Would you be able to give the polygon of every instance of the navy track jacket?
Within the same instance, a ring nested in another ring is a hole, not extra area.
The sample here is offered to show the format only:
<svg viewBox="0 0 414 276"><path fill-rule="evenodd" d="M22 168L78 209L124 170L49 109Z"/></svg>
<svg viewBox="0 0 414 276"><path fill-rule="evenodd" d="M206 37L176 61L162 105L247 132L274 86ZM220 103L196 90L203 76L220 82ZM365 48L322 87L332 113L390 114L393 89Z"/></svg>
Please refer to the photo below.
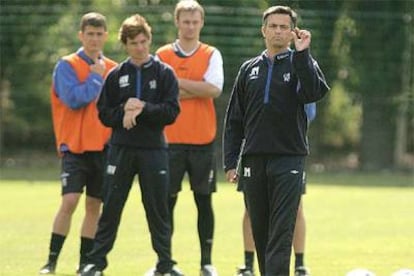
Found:
<svg viewBox="0 0 414 276"><path fill-rule="evenodd" d="M307 131L308 124L304 104L318 101L326 94L329 89L322 72L310 54L309 49L298 52L290 50L275 56L272 62L268 57L266 52L243 63L237 75L227 109L224 123L223 148L224 167L225 171L236 168L237 160L240 152L241 140L245 139L242 155L261 154L304 156L308 154Z"/></svg>
<svg viewBox="0 0 414 276"><path fill-rule="evenodd" d="M110 143L112 144L143 148L165 148L167 147L163 132L164 126L173 123L178 115L180 110L178 100L178 82L171 68L167 65L155 59L151 55L151 60L139 67L127 60L118 65L115 69L110 72L106 80L98 102L99 117L103 124L113 129ZM127 100L134 97L146 102L142 113L137 116L137 125L128 131L123 126L124 106Z"/></svg>

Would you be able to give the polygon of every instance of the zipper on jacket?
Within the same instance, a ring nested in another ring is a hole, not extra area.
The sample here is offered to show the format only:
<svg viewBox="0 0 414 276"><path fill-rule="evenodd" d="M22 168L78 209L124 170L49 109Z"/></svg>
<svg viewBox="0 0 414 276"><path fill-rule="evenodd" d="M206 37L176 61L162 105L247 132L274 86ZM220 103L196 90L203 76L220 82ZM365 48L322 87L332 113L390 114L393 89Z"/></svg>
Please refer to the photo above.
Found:
<svg viewBox="0 0 414 276"><path fill-rule="evenodd" d="M136 96L139 100L141 96L141 68L137 66L136 67L137 72L136 75Z"/></svg>
<svg viewBox="0 0 414 276"><path fill-rule="evenodd" d="M264 104L266 104L269 102L270 86L272 77L273 65L274 62L268 58L266 58L268 65L267 77L265 89L264 94Z"/></svg>

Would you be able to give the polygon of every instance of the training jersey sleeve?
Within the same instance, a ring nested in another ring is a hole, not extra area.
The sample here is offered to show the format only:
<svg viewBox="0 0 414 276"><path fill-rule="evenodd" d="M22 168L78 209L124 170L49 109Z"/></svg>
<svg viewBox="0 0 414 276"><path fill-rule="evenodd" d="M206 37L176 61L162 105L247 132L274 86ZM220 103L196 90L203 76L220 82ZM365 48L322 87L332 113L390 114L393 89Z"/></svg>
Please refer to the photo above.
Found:
<svg viewBox="0 0 414 276"><path fill-rule="evenodd" d="M215 86L221 90L223 89L224 79L223 60L221 54L219 50L215 49L212 54L209 61L209 65L205 74L204 75L204 80L209 83Z"/></svg>
<svg viewBox="0 0 414 276"><path fill-rule="evenodd" d="M87 105L91 102L96 100L100 92L103 85L104 81L103 77L96 73L91 72L87 78L84 82L80 82L75 71L71 65L66 60L60 60L56 66L53 75L53 79L56 93L59 98L65 104L72 109L78 109L83 107Z"/></svg>

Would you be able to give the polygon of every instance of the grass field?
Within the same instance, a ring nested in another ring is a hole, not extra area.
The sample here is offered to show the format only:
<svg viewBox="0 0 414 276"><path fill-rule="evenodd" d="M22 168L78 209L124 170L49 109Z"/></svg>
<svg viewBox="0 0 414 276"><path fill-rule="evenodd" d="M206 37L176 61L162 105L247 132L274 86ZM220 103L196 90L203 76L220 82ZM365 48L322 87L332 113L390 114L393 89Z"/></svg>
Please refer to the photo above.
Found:
<svg viewBox="0 0 414 276"><path fill-rule="evenodd" d="M313 276L343 276L351 269L360 267L367 268L375 272L377 276L388 275L400 268L414 268L414 175L397 175L384 173L363 175L342 173L340 174L319 174L309 175L308 193L305 197L305 209L308 226L306 261L311 270ZM13 172L2 170L0 178L0 275L37 275L39 267L46 261L51 224L59 202L60 187L56 180L38 180L36 172L19 174ZM134 185L125 209L118 237L113 250L109 256L109 265L105 275L114 276L142 275L157 261L150 245L146 222L141 204L138 186ZM235 268L242 263L243 257L241 222L243 212L242 195L235 191L234 185L221 182L214 198L216 225L213 261L220 275L227 276L234 275ZM192 195L186 186L179 198L176 209L176 223L173 245L174 258L178 261L180 269L188 276L197 276L199 267L199 249L196 231L196 215ZM74 275L78 259L80 221L84 207L80 205L74 217L71 232L63 249L57 269L57 275Z"/></svg>

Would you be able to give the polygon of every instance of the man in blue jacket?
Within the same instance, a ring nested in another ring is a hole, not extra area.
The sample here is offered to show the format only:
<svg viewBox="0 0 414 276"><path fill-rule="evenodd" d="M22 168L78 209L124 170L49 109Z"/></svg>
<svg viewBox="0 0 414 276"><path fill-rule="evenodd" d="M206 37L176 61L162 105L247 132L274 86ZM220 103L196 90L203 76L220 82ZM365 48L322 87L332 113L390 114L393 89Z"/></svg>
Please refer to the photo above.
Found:
<svg viewBox="0 0 414 276"><path fill-rule="evenodd" d="M88 257L88 263L82 271L81 276L101 276L108 264L107 255L114 245L124 206L134 179L138 175L142 201L144 206L151 237L152 246L157 255L158 259L153 275L179 276L183 274L173 268L175 262L171 257L171 237L170 216L168 209L168 195L169 171L167 147L163 132L164 126L174 122L180 111L178 101L178 84L172 69L167 65L155 59L149 52L152 38L151 29L144 17L137 14L124 20L120 29L119 38L125 47L129 57L111 72L106 80L98 103L99 117L103 124L113 129L104 179L105 190L103 210L99 222L93 248Z"/></svg>
<svg viewBox="0 0 414 276"><path fill-rule="evenodd" d="M295 257L295 276L309 276L310 274L309 269L304 264L304 256L306 232L306 222L304 214L302 196L301 198L297 214L293 240L293 246ZM244 265L238 268L236 275L239 276L254 276L254 260L255 246L252 234L250 218L247 209L245 209L242 222L243 241L244 251ZM305 104L305 110L309 124L316 116L316 103ZM302 194L306 194L306 188L307 178L305 172L303 173L302 190ZM243 187L239 184L236 189L239 191L243 191ZM239 176L237 175L237 179L232 179L231 182L238 183ZM242 160L238 160L238 164L240 164ZM237 169L237 174L241 172ZM242 152L243 148L239 151Z"/></svg>
<svg viewBox="0 0 414 276"><path fill-rule="evenodd" d="M253 235L258 257L260 275L283 276L289 275L291 248L296 216L302 191L302 178L304 169L305 157L308 153L308 145L306 136L308 124L304 104L319 101L329 90L322 72L310 54L311 33L306 30L301 30L296 27L297 15L291 8L283 6L272 6L263 13L262 33L267 49L258 56L247 61L241 66L232 91L226 114L223 144L224 168L229 182L236 177L236 167L242 141L245 139L239 182L242 186L247 207L251 219ZM292 40L294 40L295 52L289 48Z"/></svg>

